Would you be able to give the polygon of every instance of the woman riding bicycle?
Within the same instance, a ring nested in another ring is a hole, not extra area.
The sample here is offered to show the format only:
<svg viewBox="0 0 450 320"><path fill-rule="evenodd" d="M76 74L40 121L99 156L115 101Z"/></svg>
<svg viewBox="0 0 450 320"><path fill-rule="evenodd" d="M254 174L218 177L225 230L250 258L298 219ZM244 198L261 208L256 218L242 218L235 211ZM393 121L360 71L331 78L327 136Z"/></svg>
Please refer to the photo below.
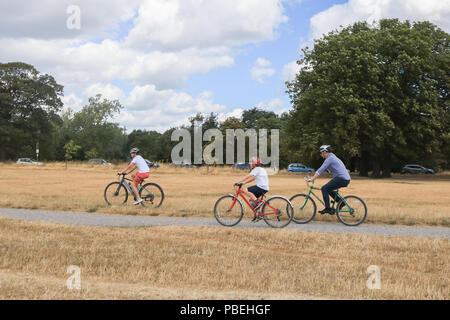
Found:
<svg viewBox="0 0 450 320"><path fill-rule="evenodd" d="M330 208L330 204L329 197L330 196L337 202L335 190L339 188L348 186L351 179L349 174L343 162L333 153L330 145L322 145L319 150L322 156L325 160L321 167L317 170L313 177L308 180L313 181L327 169L332 173L333 179L331 180L321 188L323 199L325 204L325 208L318 213L325 214L334 214L333 210Z"/></svg>

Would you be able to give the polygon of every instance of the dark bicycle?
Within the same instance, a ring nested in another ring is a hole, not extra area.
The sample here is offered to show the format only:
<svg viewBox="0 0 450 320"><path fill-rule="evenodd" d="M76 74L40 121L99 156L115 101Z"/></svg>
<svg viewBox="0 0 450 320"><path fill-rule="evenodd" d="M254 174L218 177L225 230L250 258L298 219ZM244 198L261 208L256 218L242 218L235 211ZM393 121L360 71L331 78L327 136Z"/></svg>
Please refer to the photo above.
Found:
<svg viewBox="0 0 450 320"><path fill-rule="evenodd" d="M104 192L104 196L105 200L109 206L122 205L126 203L128 199L129 192L134 198L136 201L136 197L132 189L131 184L133 180L125 177L125 174L119 174L119 181L114 181L107 185ZM142 206L146 207L147 206L157 208L161 206L163 202L164 198L164 193L162 188L158 184L154 183L147 183L143 185L143 180L138 187L138 192L140 197L143 201L141 202Z"/></svg>

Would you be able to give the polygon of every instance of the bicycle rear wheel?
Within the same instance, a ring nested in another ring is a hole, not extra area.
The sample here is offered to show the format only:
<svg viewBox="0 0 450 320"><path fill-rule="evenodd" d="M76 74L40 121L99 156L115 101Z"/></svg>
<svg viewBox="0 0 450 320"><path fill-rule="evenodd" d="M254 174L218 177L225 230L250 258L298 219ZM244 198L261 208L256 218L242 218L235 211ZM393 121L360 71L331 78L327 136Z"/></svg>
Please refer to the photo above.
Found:
<svg viewBox="0 0 450 320"><path fill-rule="evenodd" d="M112 182L105 188L104 195L105 200L109 206L120 205L122 205L126 203L128 198L128 192L125 186L119 182Z"/></svg>
<svg viewBox="0 0 450 320"><path fill-rule="evenodd" d="M163 202L164 198L164 193L162 189L158 184L154 183L148 183L144 185L143 185L139 191L139 195L143 202L141 202L142 205L157 208L161 206Z"/></svg>
<svg viewBox="0 0 450 320"><path fill-rule="evenodd" d="M347 205L342 201L340 201L337 208L339 208L337 211L337 217L340 222L348 226L355 226L359 225L365 221L367 214L367 207L363 200L356 196L351 195L344 197L345 201L348 205Z"/></svg>
<svg viewBox="0 0 450 320"><path fill-rule="evenodd" d="M305 224L311 221L315 217L316 213L316 205L313 199L304 194L297 194L289 199L293 207L294 212L292 221L299 224Z"/></svg>
<svg viewBox="0 0 450 320"><path fill-rule="evenodd" d="M244 208L240 200L236 198L234 205L233 204L235 197L232 195L225 195L218 199L214 207L214 214L216 219L221 225L226 226L233 226L239 223L243 217L244 213Z"/></svg>
<svg viewBox="0 0 450 320"><path fill-rule="evenodd" d="M261 213L264 220L268 225L274 228L282 228L288 225L292 221L293 215L293 209L292 205L289 200L281 196L274 196L266 200L261 210Z"/></svg>

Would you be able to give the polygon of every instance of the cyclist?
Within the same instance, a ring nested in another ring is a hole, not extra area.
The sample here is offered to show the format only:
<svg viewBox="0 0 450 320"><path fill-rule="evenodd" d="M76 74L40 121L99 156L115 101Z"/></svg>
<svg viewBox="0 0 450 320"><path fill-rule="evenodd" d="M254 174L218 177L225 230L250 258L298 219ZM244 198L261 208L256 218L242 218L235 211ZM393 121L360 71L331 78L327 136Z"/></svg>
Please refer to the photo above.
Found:
<svg viewBox="0 0 450 320"><path fill-rule="evenodd" d="M143 180L149 177L149 172L150 170L146 162L143 157L139 155L139 148L131 148L130 153L132 160L128 165L122 172L118 172L119 175L122 174L126 175L128 170L131 169L129 173L133 172L137 167L138 173L132 175L133 181L131 186L136 198L134 205L140 204L143 200L140 198L137 187Z"/></svg>
<svg viewBox="0 0 450 320"><path fill-rule="evenodd" d="M251 162L251 167L252 169L250 173L238 181L234 183L234 185L241 184L246 184L250 182L255 181L257 184L248 188L243 188L244 193L250 198L250 203L255 210L261 206L263 202L258 199L263 195L269 191L269 183L268 176L266 170L261 167L261 160L257 157L252 157Z"/></svg>
<svg viewBox="0 0 450 320"><path fill-rule="evenodd" d="M338 188L345 187L349 184L351 179L349 174L343 162L333 153L330 145L322 145L319 150L321 154L321 157L325 159L324 163L322 165L316 172L313 177L310 178L309 181L313 181L326 170L330 170L334 178L331 180L321 188L323 199L325 204L325 208L318 213L325 214L327 213L332 215L334 212L330 207L329 195L333 198L335 202L338 200L335 192Z"/></svg>

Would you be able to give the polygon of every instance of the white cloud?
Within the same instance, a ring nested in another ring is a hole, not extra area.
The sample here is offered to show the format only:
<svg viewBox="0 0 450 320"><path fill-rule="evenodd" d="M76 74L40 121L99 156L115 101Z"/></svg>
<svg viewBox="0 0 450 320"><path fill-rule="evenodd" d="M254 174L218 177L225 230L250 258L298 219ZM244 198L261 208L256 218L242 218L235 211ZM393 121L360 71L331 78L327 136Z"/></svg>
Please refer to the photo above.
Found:
<svg viewBox="0 0 450 320"><path fill-rule="evenodd" d="M139 15L133 22L135 27L131 31L126 41L127 45L146 49L178 50L190 47L202 47L233 46L275 39L275 29L282 23L286 22L287 18L283 13L282 0L248 0L244 1L212 0L154 0L143 2L138 11Z"/></svg>
<svg viewBox="0 0 450 320"><path fill-rule="evenodd" d="M297 63L297 61L293 61L283 66L282 73L282 77L283 83L287 81L291 81L295 79L296 75L300 70L300 66Z"/></svg>
<svg viewBox="0 0 450 320"><path fill-rule="evenodd" d="M71 39L75 38L82 39L87 39L95 37L101 37L116 36L115 32L119 27L119 23L129 20L134 17L136 6L139 0L108 0L107 2L103 0L57 0L59 1L49 0L32 1L26 0L17 0L13 1L0 1L0 30L2 30L2 36L19 38L52 39ZM67 13L67 8L73 5L79 6L80 11L81 25L79 30L67 28L67 21L72 14Z"/></svg>
<svg viewBox="0 0 450 320"><path fill-rule="evenodd" d="M310 19L311 27L311 37L314 39L320 38L324 34L336 29L339 30L341 25L345 27L352 24L357 21L365 21L372 22L384 18L397 18L401 20L420 21L427 20L435 24L448 33L450 29L450 4L449 0L429 0L425 1L419 0L405 0L401 1L395 0L349 0L347 3L335 5L328 9L317 14Z"/></svg>
<svg viewBox="0 0 450 320"><path fill-rule="evenodd" d="M123 101L123 100L126 96L122 89L118 87L111 84L107 84L97 83L88 87L83 93L83 95L87 98L95 96L97 94L101 94L103 98L105 98L109 100L116 100Z"/></svg>
<svg viewBox="0 0 450 320"><path fill-rule="evenodd" d="M254 81L256 81L260 83L264 83L265 77L270 77L274 75L276 71L272 68L268 68L271 64L271 62L265 59L261 58L257 58L250 72L251 72L251 76Z"/></svg>

